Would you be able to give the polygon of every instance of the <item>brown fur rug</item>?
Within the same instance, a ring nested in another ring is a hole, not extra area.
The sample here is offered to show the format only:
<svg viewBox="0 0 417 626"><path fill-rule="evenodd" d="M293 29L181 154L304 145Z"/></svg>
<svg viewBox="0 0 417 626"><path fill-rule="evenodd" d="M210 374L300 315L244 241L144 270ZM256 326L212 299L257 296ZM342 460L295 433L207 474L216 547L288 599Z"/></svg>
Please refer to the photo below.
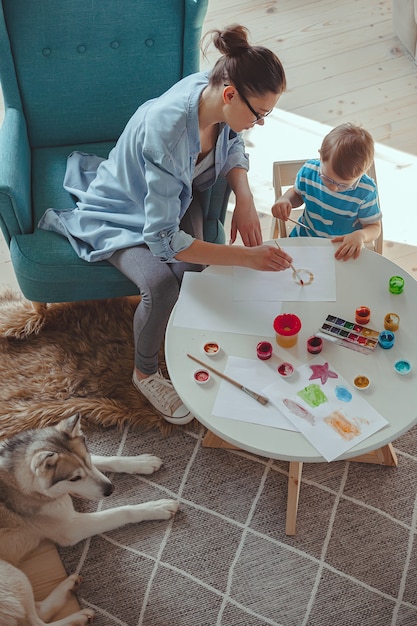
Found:
<svg viewBox="0 0 417 626"><path fill-rule="evenodd" d="M0 439L25 429L45 426L80 411L85 429L99 427L122 426L126 423L145 430L159 428L164 435L172 431L172 427L153 411L149 403L136 391L131 382L134 360L132 321L135 309L140 301L138 297L72 303L50 304L43 313L35 311L31 303L9 291L0 295ZM161 368L165 375L166 370L162 352Z"/></svg>

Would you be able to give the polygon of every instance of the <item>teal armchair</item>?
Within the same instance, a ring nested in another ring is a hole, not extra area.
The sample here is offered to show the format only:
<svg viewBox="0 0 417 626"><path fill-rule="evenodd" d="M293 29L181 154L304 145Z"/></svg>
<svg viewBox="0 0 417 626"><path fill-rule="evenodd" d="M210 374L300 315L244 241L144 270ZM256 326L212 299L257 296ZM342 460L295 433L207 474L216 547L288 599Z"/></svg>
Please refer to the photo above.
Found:
<svg viewBox="0 0 417 626"><path fill-rule="evenodd" d="M108 262L88 263L79 259L66 239L56 234L38 229L37 223L47 207L62 209L74 206L74 200L62 187L67 157L74 149L106 157L131 116L140 104L159 95L184 76L199 70L199 43L208 0L54 0L0 0L0 78L5 104L5 117L0 132L0 225L8 246L17 280L24 296L35 303L75 301L136 295L138 288ZM220 180L202 198L205 219L205 236L210 241L221 243L225 241L223 225L229 190L225 180Z"/></svg>

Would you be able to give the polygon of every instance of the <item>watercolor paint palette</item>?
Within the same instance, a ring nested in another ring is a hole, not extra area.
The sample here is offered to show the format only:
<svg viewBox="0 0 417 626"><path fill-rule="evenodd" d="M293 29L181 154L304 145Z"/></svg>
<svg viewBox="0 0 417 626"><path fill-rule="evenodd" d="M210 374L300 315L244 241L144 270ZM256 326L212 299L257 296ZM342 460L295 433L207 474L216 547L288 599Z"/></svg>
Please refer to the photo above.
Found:
<svg viewBox="0 0 417 626"><path fill-rule="evenodd" d="M333 315L328 315L317 334L318 335L339 345L367 354L371 353L378 344L379 331L355 323Z"/></svg>

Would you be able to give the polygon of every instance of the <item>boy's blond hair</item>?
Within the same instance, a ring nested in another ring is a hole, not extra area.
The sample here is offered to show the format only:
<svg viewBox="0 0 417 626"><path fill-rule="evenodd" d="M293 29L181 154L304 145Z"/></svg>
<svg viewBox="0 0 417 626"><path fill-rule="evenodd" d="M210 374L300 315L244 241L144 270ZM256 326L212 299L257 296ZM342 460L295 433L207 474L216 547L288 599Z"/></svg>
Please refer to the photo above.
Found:
<svg viewBox="0 0 417 626"><path fill-rule="evenodd" d="M346 123L338 126L333 129L324 137L320 151L320 157L323 162L330 162L333 170L342 180L349 180L354 178L358 178L369 169L374 159L374 142L372 137L368 131L351 123Z"/></svg>

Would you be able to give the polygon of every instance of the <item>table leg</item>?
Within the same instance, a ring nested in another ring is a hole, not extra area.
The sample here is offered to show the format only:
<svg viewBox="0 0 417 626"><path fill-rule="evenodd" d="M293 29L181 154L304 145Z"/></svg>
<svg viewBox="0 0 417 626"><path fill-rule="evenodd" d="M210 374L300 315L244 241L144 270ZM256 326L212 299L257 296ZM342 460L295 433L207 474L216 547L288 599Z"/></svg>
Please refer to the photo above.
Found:
<svg viewBox="0 0 417 626"><path fill-rule="evenodd" d="M398 462L397 457L392 444L388 444L378 449L363 455L349 459L351 460L349 461L385 465L383 466L398 467Z"/></svg>
<svg viewBox="0 0 417 626"><path fill-rule="evenodd" d="M210 431L208 430L203 439L202 443L203 447L219 448L228 449L239 449L238 447L225 441Z"/></svg>
<svg viewBox="0 0 417 626"><path fill-rule="evenodd" d="M288 489L286 519L286 535L295 535L296 522L300 491L303 462L291 461L289 464Z"/></svg>
<svg viewBox="0 0 417 626"><path fill-rule="evenodd" d="M300 492L303 462L294 461L290 461L289 466L287 496L286 525L286 535L296 535L296 524ZM388 444L376 450L360 456L349 459L350 461L377 464L392 467L398 466L398 460L392 444ZM203 447L230 449L239 449L238 447L225 441L215 434L208 430L202 441Z"/></svg>

